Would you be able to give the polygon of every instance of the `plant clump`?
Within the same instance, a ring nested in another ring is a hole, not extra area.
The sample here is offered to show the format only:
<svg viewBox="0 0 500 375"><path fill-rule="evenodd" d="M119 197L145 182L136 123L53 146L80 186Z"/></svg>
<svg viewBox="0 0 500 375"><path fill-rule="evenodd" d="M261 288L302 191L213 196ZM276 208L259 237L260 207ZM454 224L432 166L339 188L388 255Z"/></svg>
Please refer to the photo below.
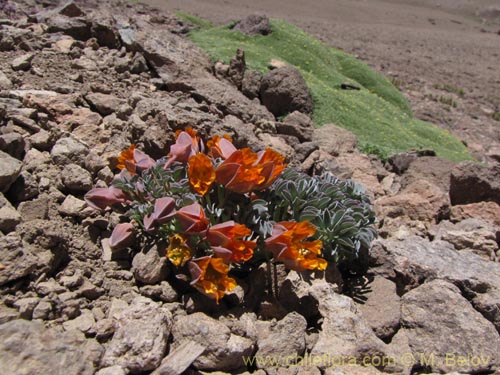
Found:
<svg viewBox="0 0 500 375"><path fill-rule="evenodd" d="M109 239L109 244L113 250L150 245L164 246L169 265L178 279L183 280L217 302L238 284L233 274L245 275L264 263L281 262L289 269L300 271L325 270L329 264L354 260L363 250L367 250L376 233L374 229L375 217L368 199L359 186L351 181L342 182L328 173L318 176L309 176L287 166L282 155L271 149L254 152L249 148L236 149L229 136L214 136L205 143L194 129L189 128L176 132L176 140L167 156L156 161L133 145L119 155L117 166L120 170L109 187L91 189L84 198L90 206L101 210L109 207L123 214L124 222L116 225Z"/></svg>

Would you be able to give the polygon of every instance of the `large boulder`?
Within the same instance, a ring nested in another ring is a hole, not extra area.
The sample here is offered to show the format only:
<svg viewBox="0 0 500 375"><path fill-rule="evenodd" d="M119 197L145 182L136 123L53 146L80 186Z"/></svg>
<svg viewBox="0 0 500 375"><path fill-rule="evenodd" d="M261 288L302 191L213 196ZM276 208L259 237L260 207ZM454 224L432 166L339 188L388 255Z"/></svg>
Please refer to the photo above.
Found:
<svg viewBox="0 0 500 375"><path fill-rule="evenodd" d="M402 241L382 240L375 240L370 252L372 272L395 281L401 291L408 291L422 283L426 280L439 279L447 281L459 287L464 295L469 299L474 307L493 323L496 329L500 332L500 264L486 260L471 252L459 252L449 243L442 241L432 241L416 236L412 236ZM457 328L457 335L460 335L460 328Z"/></svg>
<svg viewBox="0 0 500 375"><path fill-rule="evenodd" d="M107 348L102 361L102 366L108 366L119 365L134 374L152 370L159 366L165 354L171 326L171 316L169 312L163 309L157 304L149 299L141 297L137 297L132 303L130 307L126 307L112 316L114 318L116 330L112 340Z"/></svg>
<svg viewBox="0 0 500 375"><path fill-rule="evenodd" d="M46 329L41 321L13 320L0 326L0 374L23 374L27 375L44 374L61 374L92 375L97 371L102 350L101 346L95 339L86 339L83 333L75 330L63 331L53 328Z"/></svg>
<svg viewBox="0 0 500 375"><path fill-rule="evenodd" d="M284 67L272 70L265 75L261 82L260 97L263 104L276 116L283 116L296 110L308 114L312 112L313 108L313 103L310 91L305 81L299 71L296 68L289 66Z"/></svg>
<svg viewBox="0 0 500 375"><path fill-rule="evenodd" d="M419 358L423 355L427 358L431 371L441 373L456 371L466 373L476 373L490 370L500 364L500 338L492 323L488 321L461 295L461 291L453 284L440 280L435 280L424 284L402 296L401 319L401 324L407 336L409 346L415 358Z"/></svg>
<svg viewBox="0 0 500 375"><path fill-rule="evenodd" d="M452 205L465 204L484 201L493 201L500 204L500 165L495 165L491 167L485 166L472 162L464 162L457 165L452 172L450 182L450 197Z"/></svg>
<svg viewBox="0 0 500 375"><path fill-rule="evenodd" d="M271 28L270 24L269 19L266 15L260 14L253 14L239 21L234 25L233 30L235 30L248 35L257 35L255 34L267 35L271 33Z"/></svg>

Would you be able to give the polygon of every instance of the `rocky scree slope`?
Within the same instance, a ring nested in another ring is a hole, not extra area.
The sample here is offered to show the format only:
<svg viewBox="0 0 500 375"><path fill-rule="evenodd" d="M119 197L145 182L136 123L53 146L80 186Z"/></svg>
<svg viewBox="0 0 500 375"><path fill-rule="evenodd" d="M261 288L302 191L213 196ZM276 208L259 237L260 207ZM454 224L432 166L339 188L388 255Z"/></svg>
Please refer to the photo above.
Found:
<svg viewBox="0 0 500 375"><path fill-rule="evenodd" d="M18 3L14 18L0 20L0 372L26 374L198 374L217 373L292 374L465 373L495 373L500 363L500 270L497 262L500 218L498 166L479 166L472 163L454 164L427 154L409 153L393 156L386 165L357 151L355 135L332 124L316 129L307 115L295 111L279 122L264 106L244 95L233 78L240 68L216 69L207 57L182 36L191 27L171 16L143 6L120 3L71 2L59 6L48 1ZM312 174L328 170L342 178L354 178L366 187L378 213L381 238L374 243L367 272L362 275L341 274L332 267L326 275L300 275L280 269L275 299L258 292L266 288L258 271L244 290L237 290L217 305L197 293L184 292L166 278L164 260L157 252L139 253L132 258L111 252L104 240L121 218L115 214L94 212L81 199L91 187L109 185L118 153L132 142L156 158L167 153L174 131L191 125L205 135L228 132L238 146L273 147L287 156L291 163ZM349 357L375 366L349 368L337 362L291 367L279 359L307 355L336 359ZM278 358L278 363L243 361L254 356ZM448 353L473 359L451 362L444 361ZM422 357L435 356L434 360L421 362ZM394 358L381 364L376 358Z"/></svg>

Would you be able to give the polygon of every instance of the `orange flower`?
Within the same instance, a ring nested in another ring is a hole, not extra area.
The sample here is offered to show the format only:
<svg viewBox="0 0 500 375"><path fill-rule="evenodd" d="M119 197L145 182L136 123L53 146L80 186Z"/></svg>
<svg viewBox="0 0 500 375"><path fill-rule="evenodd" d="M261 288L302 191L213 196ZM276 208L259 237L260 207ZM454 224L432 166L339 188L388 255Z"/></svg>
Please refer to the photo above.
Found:
<svg viewBox="0 0 500 375"><path fill-rule="evenodd" d="M129 148L122 151L120 155L117 160L118 161L117 168L121 170L126 169L131 175L135 175L135 161L134 156L135 144L131 144Z"/></svg>
<svg viewBox="0 0 500 375"><path fill-rule="evenodd" d="M211 186L215 179L215 171L213 167L212 162L209 157L204 154L199 153L193 156L189 159L189 166L188 171L189 181L191 186L196 193L203 195L205 195Z"/></svg>
<svg viewBox="0 0 500 375"><path fill-rule="evenodd" d="M209 150L208 154L215 158L219 158L226 159L231 156L233 152L237 150L235 146L232 143L231 137L227 133L222 137L215 135L207 142L207 146Z"/></svg>
<svg viewBox="0 0 500 375"><path fill-rule="evenodd" d="M261 190L270 186L287 166L284 163L284 157L275 151L269 148L264 151L257 153L252 152L248 147L234 152L216 169L216 180L230 190L235 192L244 194L254 190Z"/></svg>
<svg viewBox="0 0 500 375"><path fill-rule="evenodd" d="M178 267L184 265L191 257L191 250L186 244L184 237L178 234L175 234L169 238L169 246L167 249L166 255L167 259L169 259L171 263Z"/></svg>
<svg viewBox="0 0 500 375"><path fill-rule="evenodd" d="M209 297L215 299L216 303L228 292L229 292L237 285L235 279L228 277L229 267L221 258L213 258L208 256L203 258L192 259L189 263L189 268L192 278L191 284L203 293Z"/></svg>
<svg viewBox="0 0 500 375"><path fill-rule="evenodd" d="M320 240L308 241L303 241L316 233L316 227L310 223L306 221L304 222L281 222L273 225L273 235L269 238L265 240L266 249L272 252L276 261L281 261L289 268L297 271L308 270L324 270L327 266L327 260L318 257L321 253L322 243Z"/></svg>
<svg viewBox="0 0 500 375"><path fill-rule="evenodd" d="M208 227L209 220L205 216L202 206L197 203L193 203L193 204L183 207L176 212L176 216L178 219L181 225L183 233L188 234L205 234Z"/></svg>
<svg viewBox="0 0 500 375"><path fill-rule="evenodd" d="M126 169L132 176L135 175L137 171L142 171L150 168L155 165L155 161L145 153L135 148L135 144L131 144L129 148L122 151L117 161L118 161L117 168L121 169Z"/></svg>
<svg viewBox="0 0 500 375"><path fill-rule="evenodd" d="M253 250L256 246L256 241L242 240L253 232L243 224L237 224L233 221L229 221L227 222L215 225L209 228L207 234L207 239L210 243L217 257L233 262L243 262L249 260L253 255Z"/></svg>

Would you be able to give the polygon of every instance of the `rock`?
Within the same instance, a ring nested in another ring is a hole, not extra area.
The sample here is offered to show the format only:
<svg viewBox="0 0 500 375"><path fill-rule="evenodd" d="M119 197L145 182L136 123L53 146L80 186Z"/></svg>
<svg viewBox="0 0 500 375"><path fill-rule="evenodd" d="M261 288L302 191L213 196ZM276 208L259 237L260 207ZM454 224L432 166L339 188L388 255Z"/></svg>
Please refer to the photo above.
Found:
<svg viewBox="0 0 500 375"><path fill-rule="evenodd" d="M31 320L33 315L33 312L35 308L38 304L40 300L39 298L35 297L28 297L26 298L22 298L18 300L14 303L14 305L18 310L19 314L22 319Z"/></svg>
<svg viewBox="0 0 500 375"><path fill-rule="evenodd" d="M14 59L11 63L11 66L14 71L18 71L21 70L25 71L30 69L31 67L31 63L33 59L36 56L32 53L28 53Z"/></svg>
<svg viewBox="0 0 500 375"><path fill-rule="evenodd" d="M54 14L46 19L45 22L48 25L47 32L52 33L56 33L61 32L74 38L78 40L85 41L91 37L90 25L84 18L76 17L69 17L59 14Z"/></svg>
<svg viewBox="0 0 500 375"><path fill-rule="evenodd" d="M27 171L23 170L15 181L11 186L7 194L13 202L19 202L26 201L35 197L38 196L38 186L37 179L32 174Z"/></svg>
<svg viewBox="0 0 500 375"><path fill-rule="evenodd" d="M142 287L140 289L141 294L155 300L160 300L167 303L171 303L178 300L178 294L167 281L161 281L160 285L145 285Z"/></svg>
<svg viewBox="0 0 500 375"><path fill-rule="evenodd" d="M296 137L301 142L307 142L312 140L313 132L315 128L313 123L311 119L306 114L296 111L295 111L283 118L282 122L276 122L277 133Z"/></svg>
<svg viewBox="0 0 500 375"><path fill-rule="evenodd" d="M21 202L18 207L18 211L21 216L23 222L27 222L40 219L44 220L48 218L49 208L49 199L45 196L33 200Z"/></svg>
<svg viewBox="0 0 500 375"><path fill-rule="evenodd" d="M318 144L319 149L334 156L345 153L353 153L357 146L357 137L352 132L332 124L326 124L313 130L312 141Z"/></svg>
<svg viewBox="0 0 500 375"><path fill-rule="evenodd" d="M437 186L445 192L449 191L450 183L450 178L451 172L456 163L442 158L430 156L422 156L413 160L402 176L401 182L402 188L404 188L423 179L428 181Z"/></svg>
<svg viewBox="0 0 500 375"><path fill-rule="evenodd" d="M255 70L247 69L245 73L242 81L241 88L242 93L250 99L259 98L260 93L260 89L261 83L263 76L260 72Z"/></svg>
<svg viewBox="0 0 500 375"><path fill-rule="evenodd" d="M368 286L369 290L361 296L363 301L356 305L361 312L365 320L371 327L379 339L389 339L396 333L399 328L400 320L400 309L401 303L396 291L396 285L391 281L377 275Z"/></svg>
<svg viewBox="0 0 500 375"><path fill-rule="evenodd" d="M61 173L62 180L64 185L68 191L74 193L78 193L85 192L89 190L93 187L93 180L91 175L88 171L76 164L69 164L65 165Z"/></svg>
<svg viewBox="0 0 500 375"><path fill-rule="evenodd" d="M242 49L238 48L235 56L230 59L230 61L226 76L226 79L230 82L235 86L241 91L242 87L242 83L246 67L245 58L245 54Z"/></svg>
<svg viewBox="0 0 500 375"><path fill-rule="evenodd" d="M258 349L254 356L257 358L274 358L283 359L290 356L295 357L302 356L305 351L305 336L307 323L304 317L295 312L291 312L278 322L274 322L258 321L256 325L257 329L257 345ZM268 367L260 365L257 361L257 367ZM283 362L282 366L288 365Z"/></svg>
<svg viewBox="0 0 500 375"><path fill-rule="evenodd" d="M73 196L74 195L68 195L64 200L60 207L59 206L59 211L62 215L74 217L82 217L83 212L87 207L86 202Z"/></svg>
<svg viewBox="0 0 500 375"><path fill-rule="evenodd" d="M425 180L421 180L412 184L395 196L383 197L378 199L374 202L376 214L380 217L399 218L406 218L406 220L420 221L429 226L445 215L449 205L447 194L431 183Z"/></svg>
<svg viewBox="0 0 500 375"><path fill-rule="evenodd" d="M311 352L310 355L314 357L340 358L356 358L356 360L372 360L375 358L386 357L392 354L386 344L376 337L369 325L364 321L361 315L357 311L355 304L350 298L335 293L331 285L327 283L312 284L310 292L311 296L317 301L319 312L323 318L323 322L318 337L318 339ZM329 364L322 363L322 367L329 367ZM380 367L386 367L383 363Z"/></svg>
<svg viewBox="0 0 500 375"><path fill-rule="evenodd" d="M24 320L14 320L0 326L0 373L25 374L56 373L62 368L66 374L92 375L96 372L102 351L102 347L93 339L86 339L82 333L77 331L60 332L55 328L46 329L42 322L31 322Z"/></svg>
<svg viewBox="0 0 500 375"><path fill-rule="evenodd" d="M117 30L111 18L105 17L101 17L103 18L97 16L92 18L91 32L93 37L95 38L100 46L107 47L112 49L116 49L120 48L121 44L120 38Z"/></svg>
<svg viewBox="0 0 500 375"><path fill-rule="evenodd" d="M416 236L412 236L402 241L374 240L370 254L371 271L384 277L395 281L401 291L411 289L419 285L426 280L437 279L445 280L458 286L479 312L494 324L496 328L500 333L500 306L499 302L500 292L500 278L499 267L497 263L485 260L475 254L456 251L452 245L443 241L430 241Z"/></svg>
<svg viewBox="0 0 500 375"><path fill-rule="evenodd" d="M42 257L39 250L34 248L28 244L24 243L17 233L13 232L5 236L0 237L0 263L3 265L2 272L0 272L0 286L21 278L33 275L33 276L38 275L41 270L49 271L46 262Z"/></svg>
<svg viewBox="0 0 500 375"><path fill-rule="evenodd" d="M276 151L282 155L288 160L292 160L294 157L296 152L283 138L270 135L266 133L261 133L258 137L264 147L268 147Z"/></svg>
<svg viewBox="0 0 500 375"><path fill-rule="evenodd" d="M79 165L82 165L87 154L89 150L88 150L87 146L71 136L65 138L61 138L56 142L51 151L51 156L53 160L56 164L63 165L73 162Z"/></svg>
<svg viewBox="0 0 500 375"><path fill-rule="evenodd" d="M99 298L100 296L104 294L104 290L87 280L84 280L83 284L78 288L76 292L80 295L90 300L95 300Z"/></svg>
<svg viewBox="0 0 500 375"><path fill-rule="evenodd" d="M451 207L450 212L450 221L455 222L461 221L465 219L474 218L481 219L492 224L496 226L500 226L500 205L496 203L491 201L483 202L472 203L464 205L456 205Z"/></svg>
<svg viewBox="0 0 500 375"><path fill-rule="evenodd" d="M415 356L419 356L423 353L426 357L433 356L433 360L430 366L430 371L441 372L447 372L456 371L468 373L475 373L489 371L500 364L500 339L492 324L473 308L467 300L463 298L459 289L453 284L440 280L435 280L426 283L402 296L401 317L401 324L408 338L410 348Z"/></svg>
<svg viewBox="0 0 500 375"><path fill-rule="evenodd" d="M0 70L0 90L7 90L12 88L12 82L2 70Z"/></svg>
<svg viewBox="0 0 500 375"><path fill-rule="evenodd" d="M498 244L496 240L496 230L487 223L479 219L471 218L454 224L447 221L442 221L433 230L433 236L435 240L442 240L450 243L454 246L456 250L469 250L487 259L495 259L495 253L498 249Z"/></svg>
<svg viewBox="0 0 500 375"><path fill-rule="evenodd" d="M61 53L69 53L75 44L76 40L69 36L65 36L58 40L54 43L53 48L57 51Z"/></svg>
<svg viewBox="0 0 500 375"><path fill-rule="evenodd" d="M171 350L175 350L186 342L195 342L205 348L204 352L193 362L193 366L199 370L210 370L229 371L238 369L244 367L243 358L250 356L253 352L254 344L250 339L245 338L232 334L227 326L216 320L202 313L195 313L190 315L180 317L174 324L172 331L173 341L171 345Z"/></svg>
<svg viewBox="0 0 500 375"><path fill-rule="evenodd" d="M255 34L267 35L271 33L271 28L270 24L269 19L266 15L260 14L253 14L239 21L234 25L233 30L235 30L248 35L257 35Z"/></svg>
<svg viewBox="0 0 500 375"><path fill-rule="evenodd" d="M347 364L348 365L334 366L325 369L324 375L379 375L386 374L381 372L374 367L370 366L359 366L361 365L354 366ZM447 375L452 375L451 373Z"/></svg>
<svg viewBox="0 0 500 375"><path fill-rule="evenodd" d="M127 373L122 367L118 366L109 366L111 367L106 367L99 370L96 374L97 375L127 375Z"/></svg>
<svg viewBox="0 0 500 375"><path fill-rule="evenodd" d="M14 158L8 154L0 150L0 192L6 192L19 175L23 166L22 162Z"/></svg>
<svg viewBox="0 0 500 375"><path fill-rule="evenodd" d="M0 231L6 234L15 230L16 226L20 223L21 217L19 213L3 195L4 194L0 193Z"/></svg>
<svg viewBox="0 0 500 375"><path fill-rule="evenodd" d="M43 296L47 296L50 294L59 294L68 291L53 279L49 279L48 281L38 283L36 286L36 290L38 294Z"/></svg>
<svg viewBox="0 0 500 375"><path fill-rule="evenodd" d="M33 311L32 319L36 319L47 320L51 317L51 312L52 314L53 307L51 302L42 300L37 305Z"/></svg>
<svg viewBox="0 0 500 375"><path fill-rule="evenodd" d="M0 325L20 318L20 314L18 313L16 309L7 307L3 304L1 305L0 306Z"/></svg>
<svg viewBox="0 0 500 375"><path fill-rule="evenodd" d="M74 319L63 322L63 326L66 331L75 330L82 331L85 335L89 335L96 332L95 321L94 314L89 310L82 310L81 315L80 315Z"/></svg>
<svg viewBox="0 0 500 375"><path fill-rule="evenodd" d="M13 132L9 133L0 135L0 150L5 152L17 159L22 160L24 156L25 152L26 143L24 137L18 133Z"/></svg>
<svg viewBox="0 0 500 375"><path fill-rule="evenodd" d="M114 315L116 330L113 337L106 350L101 362L102 367L109 366L118 365L134 374L152 370L158 367L165 354L166 348L171 326L171 315L157 304L150 300L142 297L137 297L129 307Z"/></svg>
<svg viewBox="0 0 500 375"><path fill-rule="evenodd" d="M165 280L168 274L168 261L165 255L165 246L161 245L156 245L144 251L137 253L134 257L132 263L132 271L136 280L146 284L155 284L163 280Z"/></svg>
<svg viewBox="0 0 500 375"><path fill-rule="evenodd" d="M126 102L122 99L120 99L112 95L99 93L92 93L85 96L85 98L91 106L93 108L102 116L106 116L111 114L117 112L120 106Z"/></svg>
<svg viewBox="0 0 500 375"><path fill-rule="evenodd" d="M276 116L281 116L296 111L302 112L308 114L312 112L313 108L312 98L309 90L302 76L298 70L292 67L285 67L270 71L262 79L260 91L260 97L264 106L272 113Z"/></svg>
<svg viewBox="0 0 500 375"><path fill-rule="evenodd" d="M450 197L452 205L466 204L471 203L485 201L493 201L500 204L500 165L495 165L491 167L484 166L471 162L462 162L455 167L452 172L450 182Z"/></svg>
<svg viewBox="0 0 500 375"><path fill-rule="evenodd" d="M151 375L180 375L205 351L205 347L193 341L186 341L171 352L163 359L161 364Z"/></svg>

